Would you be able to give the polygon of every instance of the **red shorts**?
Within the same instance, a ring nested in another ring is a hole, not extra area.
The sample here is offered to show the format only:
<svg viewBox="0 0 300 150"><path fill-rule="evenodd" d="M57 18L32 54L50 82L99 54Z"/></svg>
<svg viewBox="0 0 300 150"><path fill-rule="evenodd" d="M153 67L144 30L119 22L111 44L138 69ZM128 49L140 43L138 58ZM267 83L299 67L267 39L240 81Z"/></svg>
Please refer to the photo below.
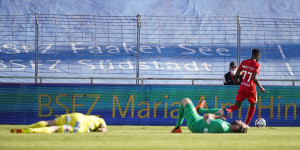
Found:
<svg viewBox="0 0 300 150"><path fill-rule="evenodd" d="M236 99L236 101L240 101L240 102L244 101L247 97L248 102L251 103L256 103L257 101L257 95L255 87L254 89L250 88L247 88L243 86L240 86L240 87L237 94Z"/></svg>

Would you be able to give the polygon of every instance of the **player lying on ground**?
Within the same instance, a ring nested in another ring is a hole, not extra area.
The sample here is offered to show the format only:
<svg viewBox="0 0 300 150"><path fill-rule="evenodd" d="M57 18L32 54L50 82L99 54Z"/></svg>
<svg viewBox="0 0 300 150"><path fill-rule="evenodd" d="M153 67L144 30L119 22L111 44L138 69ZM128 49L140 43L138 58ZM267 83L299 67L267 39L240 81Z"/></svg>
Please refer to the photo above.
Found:
<svg viewBox="0 0 300 150"><path fill-rule="evenodd" d="M106 123L103 119L96 116L90 115L86 115L79 113L73 113L71 114L61 115L57 118L55 120L45 121L40 121L36 123L29 125L29 127L25 129L11 129L12 134L13 133L45 133L64 132L73 132L73 133L77 132L81 133L92 132L107 132L107 128Z"/></svg>
<svg viewBox="0 0 300 150"><path fill-rule="evenodd" d="M247 126L248 126L255 112L257 99L256 84L260 88L261 92L265 93L265 90L261 85L258 80L258 75L261 68L259 64L257 63L261 56L261 53L259 49L253 49L252 51L252 55L251 59L249 59L242 61L240 66L238 68L236 74L237 74L236 79L240 74L241 71L243 74L243 79L237 94L236 97L235 104L229 108L224 110L224 116L227 117L230 112L238 110L242 103L246 98L250 104L250 108L247 117L246 122Z"/></svg>
<svg viewBox="0 0 300 150"><path fill-rule="evenodd" d="M236 120L231 123L222 120L220 117L223 113L222 109L214 109L208 110L204 113L210 112L210 113L200 116L197 112L192 102L189 98L185 98L181 101L181 105L179 107L178 116L176 126L171 132L174 133L181 133L180 125L181 126L185 117L187 124L187 125L190 131L194 133L231 133L229 132L238 133L246 133L247 129L246 124L241 121ZM200 109L199 111L205 112L204 111L203 106L205 105L203 103L199 106L196 107ZM215 114L220 114L220 116L219 116Z"/></svg>

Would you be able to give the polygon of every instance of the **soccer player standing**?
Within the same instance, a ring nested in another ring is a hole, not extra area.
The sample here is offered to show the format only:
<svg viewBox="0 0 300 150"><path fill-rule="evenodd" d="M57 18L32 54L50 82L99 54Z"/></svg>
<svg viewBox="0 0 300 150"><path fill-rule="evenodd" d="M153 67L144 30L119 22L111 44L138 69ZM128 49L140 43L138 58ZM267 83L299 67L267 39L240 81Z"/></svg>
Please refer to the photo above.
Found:
<svg viewBox="0 0 300 150"><path fill-rule="evenodd" d="M240 74L242 71L243 79L237 94L235 104L226 110L229 114L233 111L238 110L242 103L246 98L250 104L250 108L245 122L248 126L255 112L257 99L256 85L260 88L261 92L265 93L265 90L261 85L258 80L258 75L261 68L259 64L257 63L261 56L261 53L259 49L253 49L252 51L252 55L251 59L249 59L242 61L236 73L237 74L236 79ZM225 111L224 115L227 112Z"/></svg>

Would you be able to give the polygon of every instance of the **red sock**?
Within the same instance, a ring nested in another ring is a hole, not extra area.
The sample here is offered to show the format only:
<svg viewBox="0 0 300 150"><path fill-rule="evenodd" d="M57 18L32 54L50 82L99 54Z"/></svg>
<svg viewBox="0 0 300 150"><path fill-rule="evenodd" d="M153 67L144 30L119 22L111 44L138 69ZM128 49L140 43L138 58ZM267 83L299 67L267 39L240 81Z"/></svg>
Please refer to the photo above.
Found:
<svg viewBox="0 0 300 150"><path fill-rule="evenodd" d="M228 113L231 113L233 111L238 110L238 106L236 105L232 105L231 107L227 109Z"/></svg>
<svg viewBox="0 0 300 150"><path fill-rule="evenodd" d="M248 113L247 118L245 123L246 123L248 126L255 112L256 107L251 107L251 105Z"/></svg>

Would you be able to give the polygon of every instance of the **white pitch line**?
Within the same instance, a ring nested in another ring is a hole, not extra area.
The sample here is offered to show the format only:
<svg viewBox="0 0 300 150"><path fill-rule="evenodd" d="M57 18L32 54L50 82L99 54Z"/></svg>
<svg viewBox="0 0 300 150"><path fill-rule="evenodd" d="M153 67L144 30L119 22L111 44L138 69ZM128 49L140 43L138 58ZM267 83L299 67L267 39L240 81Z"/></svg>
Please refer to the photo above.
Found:
<svg viewBox="0 0 300 150"><path fill-rule="evenodd" d="M286 60L286 56L285 56L281 47L281 45L277 45L278 48L284 60L285 58Z"/></svg>
<svg viewBox="0 0 300 150"><path fill-rule="evenodd" d="M285 64L291 76L295 75L294 74L289 64L290 63L285 62ZM285 55L283 52L282 47L281 49L281 45L277 45L278 48L281 54L283 59L286 60L286 56Z"/></svg>
<svg viewBox="0 0 300 150"><path fill-rule="evenodd" d="M290 66L289 67L289 63L285 63L285 64L289 71L291 76L295 75L294 74Z"/></svg>

